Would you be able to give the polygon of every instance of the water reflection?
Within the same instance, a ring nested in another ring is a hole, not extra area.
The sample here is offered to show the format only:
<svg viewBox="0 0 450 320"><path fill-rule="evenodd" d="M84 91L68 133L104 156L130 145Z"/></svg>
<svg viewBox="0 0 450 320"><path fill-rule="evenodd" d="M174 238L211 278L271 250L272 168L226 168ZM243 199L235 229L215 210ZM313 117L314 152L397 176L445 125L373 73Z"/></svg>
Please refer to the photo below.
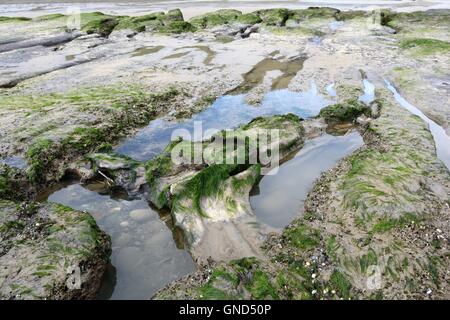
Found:
<svg viewBox="0 0 450 320"><path fill-rule="evenodd" d="M398 92L392 84L387 81L385 81L388 88L394 95L394 97L401 106L409 111L413 114L420 117L424 121L428 124L430 132L432 133L435 143L437 155L440 160L444 163L450 171L450 137L447 135L445 130L435 122L429 118L421 111L416 107L404 99Z"/></svg>
<svg viewBox="0 0 450 320"><path fill-rule="evenodd" d="M252 106L246 103L243 95L227 95L219 97L211 106L202 112L193 116L191 119L183 121L170 121L163 119L158 119L150 122L148 126L142 129L134 136L127 139L116 148L115 152L129 156L137 160L142 161L148 160L158 155L171 140L172 132L176 129L186 129L191 135L180 135L187 139L201 140L212 135L212 131L206 135L198 134L194 137L194 128L195 124L200 125L203 133L207 130L212 129L220 130L233 128L246 123L259 116L267 116L281 114L293 113L305 119L312 117L317 116L322 108L332 102L319 94L315 83L311 82L309 90L302 92L293 92L286 89L273 91L266 94L263 99L260 106ZM195 129L195 133L200 132Z"/></svg>
<svg viewBox="0 0 450 320"><path fill-rule="evenodd" d="M294 158L281 165L278 169L278 173L274 175L267 175L262 178L258 186L253 189L250 197L251 205L259 220L275 228L282 228L289 224L293 219L299 216L302 211L304 202L308 193L311 189L315 180L319 177L321 173L335 166L337 162L364 144L360 134L354 131L346 135L340 136L324 135L308 141L302 149L296 154Z"/></svg>
<svg viewBox="0 0 450 320"><path fill-rule="evenodd" d="M111 236L112 246L111 265L107 271L98 298L125 299L146 299L151 297L155 292L168 283L194 271L195 265L187 251L178 248L171 229L163 222L159 214L151 208L145 200L139 199L125 199L121 196L115 199L101 190L101 182L85 187L79 184L68 185L54 192L48 197L48 201L63 204L75 209L87 211L94 217L101 229Z"/></svg>

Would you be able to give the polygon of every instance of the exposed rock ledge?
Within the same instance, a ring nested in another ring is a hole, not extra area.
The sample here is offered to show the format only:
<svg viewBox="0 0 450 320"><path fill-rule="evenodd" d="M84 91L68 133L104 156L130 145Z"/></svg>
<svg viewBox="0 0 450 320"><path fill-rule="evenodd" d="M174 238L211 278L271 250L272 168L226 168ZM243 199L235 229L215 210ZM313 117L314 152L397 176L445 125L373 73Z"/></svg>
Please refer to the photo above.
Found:
<svg viewBox="0 0 450 320"><path fill-rule="evenodd" d="M0 200L0 299L93 299L99 287L106 265L109 260L111 245L109 237L99 229L91 216L87 213L75 211L63 206L49 203L43 204L36 204L18 205L13 202Z"/></svg>

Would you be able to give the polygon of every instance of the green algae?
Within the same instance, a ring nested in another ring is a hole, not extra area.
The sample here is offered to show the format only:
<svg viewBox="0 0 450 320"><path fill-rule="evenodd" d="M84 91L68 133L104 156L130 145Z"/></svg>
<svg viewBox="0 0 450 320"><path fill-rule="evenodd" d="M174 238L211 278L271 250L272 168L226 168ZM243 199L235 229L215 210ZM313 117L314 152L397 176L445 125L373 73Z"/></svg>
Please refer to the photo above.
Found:
<svg viewBox="0 0 450 320"><path fill-rule="evenodd" d="M435 39L421 38L410 38L400 41L400 48L404 50L408 50L410 52L414 55L421 56L426 56L444 53L450 52L450 42Z"/></svg>

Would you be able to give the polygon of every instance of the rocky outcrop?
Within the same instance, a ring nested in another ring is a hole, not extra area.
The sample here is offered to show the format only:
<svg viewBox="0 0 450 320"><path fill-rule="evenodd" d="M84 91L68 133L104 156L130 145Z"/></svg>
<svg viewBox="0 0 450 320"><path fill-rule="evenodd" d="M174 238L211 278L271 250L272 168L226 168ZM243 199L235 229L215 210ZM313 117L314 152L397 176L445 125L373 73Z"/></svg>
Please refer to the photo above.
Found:
<svg viewBox="0 0 450 320"><path fill-rule="evenodd" d="M209 299L240 298L265 299L269 298L292 299L447 299L449 291L448 262L449 207L450 195L449 172L436 157L432 136L423 121L398 106L390 93L384 89L378 91L381 110L378 118L372 120L365 131L364 138L367 146L341 162L336 168L324 173L308 196L303 217L295 221L283 231L282 235L272 235L263 245L265 260L252 258L203 266L196 273L170 285L156 295L156 299L191 298Z"/></svg>
<svg viewBox="0 0 450 320"><path fill-rule="evenodd" d="M233 142L232 147L217 142L225 135L224 131L217 134L210 140L201 142L179 141L172 142L161 155L147 164L147 178L150 188L150 201L159 208L170 207L174 223L183 230L193 256L201 260L211 257L216 260L225 260L250 255L259 255L258 231L248 225L256 223L248 199L249 191L259 178L261 168L272 164L265 162L264 157L270 150L275 156L275 146L279 147L280 160L303 143L303 130L300 119L293 115L257 118L248 124L226 134L226 139ZM257 137L264 130L277 130L278 136L272 138L269 144L258 142ZM199 159L192 151L200 151Z"/></svg>
<svg viewBox="0 0 450 320"><path fill-rule="evenodd" d="M104 271L109 260L110 248L110 238L100 230L91 216L87 213L79 212L63 206L48 203L40 204L31 203L25 204L19 204L8 201L0 200L0 266L0 299L93 299L99 287Z"/></svg>

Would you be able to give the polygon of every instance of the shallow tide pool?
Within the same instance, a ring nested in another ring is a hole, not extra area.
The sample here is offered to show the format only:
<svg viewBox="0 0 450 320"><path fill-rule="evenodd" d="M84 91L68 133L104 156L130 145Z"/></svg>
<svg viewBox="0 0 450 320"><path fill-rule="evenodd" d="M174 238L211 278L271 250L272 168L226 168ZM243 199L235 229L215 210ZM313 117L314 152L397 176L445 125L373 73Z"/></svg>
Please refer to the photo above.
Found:
<svg viewBox="0 0 450 320"><path fill-rule="evenodd" d="M86 211L92 215L101 229L111 236L112 246L111 265L108 269L98 299L149 299L154 293L165 285L194 271L196 267L190 255L184 248L181 240L171 226L170 216L162 216L148 205L147 201L140 199L132 199L116 198L106 193L105 186L100 183L83 186L78 183L67 185L48 196L48 201L62 204L77 210Z"/></svg>
<svg viewBox="0 0 450 320"><path fill-rule="evenodd" d="M264 176L258 185L253 188L250 199L251 205L258 219L272 227L281 229L286 226L297 217L299 217L303 209L303 204L316 179L320 176L321 173L335 166L338 161L351 153L363 145L363 140L357 131L353 131L343 136L324 135L313 139L306 142L303 148L291 159L280 166L276 174Z"/></svg>
<svg viewBox="0 0 450 320"><path fill-rule="evenodd" d="M256 117L292 113L306 119L312 117L317 116L322 108L333 102L319 94L315 83L311 82L309 90L302 92L293 92L286 89L272 91L266 94L259 106L253 106L246 103L244 95L227 95L219 97L211 106L188 120L173 121L158 119L152 121L135 135L125 140L116 147L114 151L131 157L140 161L148 160L158 155L173 138L181 136L185 139L198 141L209 137L215 132L226 129L234 128L240 125L247 123ZM201 128L201 131L193 129Z"/></svg>

